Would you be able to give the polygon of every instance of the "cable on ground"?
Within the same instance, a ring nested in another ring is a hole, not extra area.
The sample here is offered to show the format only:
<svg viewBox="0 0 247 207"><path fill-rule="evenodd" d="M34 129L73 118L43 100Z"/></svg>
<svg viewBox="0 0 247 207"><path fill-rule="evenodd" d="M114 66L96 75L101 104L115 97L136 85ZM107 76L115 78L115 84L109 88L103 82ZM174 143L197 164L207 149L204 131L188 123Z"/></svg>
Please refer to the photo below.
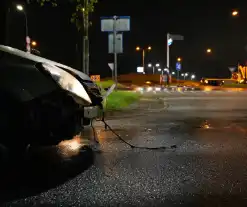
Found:
<svg viewBox="0 0 247 207"><path fill-rule="evenodd" d="M165 146L153 147L137 146L130 143L126 141L117 133L113 130L110 125L106 123L105 118L105 114L103 111L103 115L101 119L95 119L96 121L100 121L104 123L105 127L105 131L108 128L119 140L127 145L132 149L136 148L137 149L155 150L161 150L172 149L176 149L177 147L177 145ZM92 123L93 121L92 119L91 126L93 130L94 136L96 136L95 129ZM95 138L94 138L95 140L97 139ZM98 144L98 141L97 142Z"/></svg>

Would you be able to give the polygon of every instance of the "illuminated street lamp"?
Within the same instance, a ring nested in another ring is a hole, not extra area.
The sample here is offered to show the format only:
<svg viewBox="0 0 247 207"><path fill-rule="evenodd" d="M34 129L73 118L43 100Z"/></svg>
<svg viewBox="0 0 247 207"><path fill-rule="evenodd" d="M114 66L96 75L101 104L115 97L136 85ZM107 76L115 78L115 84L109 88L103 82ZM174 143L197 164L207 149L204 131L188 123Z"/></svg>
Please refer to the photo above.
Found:
<svg viewBox="0 0 247 207"><path fill-rule="evenodd" d="M17 10L21 11L25 10L24 9L22 5L18 5L16 6Z"/></svg>
<svg viewBox="0 0 247 207"><path fill-rule="evenodd" d="M153 75L155 72L155 67L157 67L161 66L157 63L154 67L154 65L150 63L149 62L148 67L153 69Z"/></svg>
<svg viewBox="0 0 247 207"><path fill-rule="evenodd" d="M175 72L173 70L172 75L175 75Z"/></svg>
<svg viewBox="0 0 247 207"><path fill-rule="evenodd" d="M238 16L239 12L237 10L233 10L235 11L232 11L232 16L235 16L233 17Z"/></svg>
<svg viewBox="0 0 247 207"><path fill-rule="evenodd" d="M37 42L36 41L32 41L31 44L34 48L35 47L37 46Z"/></svg>
<svg viewBox="0 0 247 207"><path fill-rule="evenodd" d="M207 53L211 53L212 51L209 47L206 51Z"/></svg>
<svg viewBox="0 0 247 207"><path fill-rule="evenodd" d="M136 47L136 51L138 51L142 50L142 64L144 72L145 70L145 51L151 51L152 47L151 49L151 46L146 47L148 48L143 48L143 49L138 46Z"/></svg>
<svg viewBox="0 0 247 207"><path fill-rule="evenodd" d="M195 79L195 75L193 73L191 76L191 80Z"/></svg>
<svg viewBox="0 0 247 207"><path fill-rule="evenodd" d="M178 62L181 62L182 59L179 57L177 59Z"/></svg>
<svg viewBox="0 0 247 207"><path fill-rule="evenodd" d="M17 7L15 8L19 11L20 11L24 14L25 20L26 37L26 48L27 52L31 53L29 52L31 51L30 44L30 39L28 33L28 24L27 15L25 11L23 6L19 4L15 6Z"/></svg>

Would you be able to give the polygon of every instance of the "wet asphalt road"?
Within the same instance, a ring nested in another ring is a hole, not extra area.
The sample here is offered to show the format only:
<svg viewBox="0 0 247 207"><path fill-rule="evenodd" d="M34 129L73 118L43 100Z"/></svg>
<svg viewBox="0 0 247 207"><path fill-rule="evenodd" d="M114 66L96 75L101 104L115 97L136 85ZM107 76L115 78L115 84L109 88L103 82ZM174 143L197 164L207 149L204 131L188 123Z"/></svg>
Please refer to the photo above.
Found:
<svg viewBox="0 0 247 207"><path fill-rule="evenodd" d="M95 153L95 163L87 170L82 172L79 161L73 168L78 168L77 176L69 179L64 183L36 195L23 199L15 200L5 204L7 206L38 206L42 205L73 206L175 206L247 206L247 92L224 92L220 91L206 92L200 92L174 93L145 93L142 101L124 114L120 120L117 116L122 114L120 112L108 117L107 123L124 139L134 145L151 147L168 146L166 150L158 150L132 149L120 141L109 131L105 131L103 125L99 123L95 124L101 151ZM88 130L84 135L86 139L93 132ZM175 149L169 149L171 145L176 145Z"/></svg>

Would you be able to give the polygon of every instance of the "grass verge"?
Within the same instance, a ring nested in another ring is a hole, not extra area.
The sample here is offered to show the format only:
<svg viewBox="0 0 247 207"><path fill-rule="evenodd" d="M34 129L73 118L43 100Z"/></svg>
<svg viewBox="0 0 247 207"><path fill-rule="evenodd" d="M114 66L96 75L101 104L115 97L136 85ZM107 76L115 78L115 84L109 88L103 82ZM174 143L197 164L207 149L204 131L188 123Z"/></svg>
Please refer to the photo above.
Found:
<svg viewBox="0 0 247 207"><path fill-rule="evenodd" d="M113 93L108 96L105 106L106 110L120 110L126 108L132 104L133 103L139 100L140 96L141 95L137 93L130 91L132 92L124 91L114 91Z"/></svg>

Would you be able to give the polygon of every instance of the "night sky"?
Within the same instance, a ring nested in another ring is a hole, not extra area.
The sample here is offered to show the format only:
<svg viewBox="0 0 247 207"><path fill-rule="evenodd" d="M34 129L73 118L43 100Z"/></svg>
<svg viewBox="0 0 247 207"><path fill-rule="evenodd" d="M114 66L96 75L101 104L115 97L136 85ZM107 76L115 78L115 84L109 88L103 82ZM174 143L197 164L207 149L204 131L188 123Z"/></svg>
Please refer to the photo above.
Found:
<svg viewBox="0 0 247 207"><path fill-rule="evenodd" d="M135 51L136 46L145 47L152 46L152 51L147 54L146 63L159 63L165 67L166 61L166 33L179 34L184 36L184 41L176 41L171 47L171 67L174 68L177 57L182 57L183 72L195 72L198 77L206 76L221 77L229 77L230 73L228 69L229 66L236 66L238 62L243 63L247 60L247 50L244 49L247 44L247 4L242 1L221 1L221 3L216 1L196 1L189 3L181 0L173 1L156 0L156 1L127 0L123 1L117 0L99 0L91 19L93 24L90 30L90 73L105 76L110 76L110 70L107 63L112 61L112 55L108 55L108 39L107 34L100 31L100 17L116 15L123 16L131 16L131 32L124 32L124 53L119 55L119 74L136 72L136 67L142 64L141 57L141 53ZM69 4L67 0L59 0L60 4L57 8L49 5L41 7L33 3L26 6L28 18L29 34L32 39L38 41L38 48L43 56L63 63L75 67L80 67L78 59L80 54L78 50L82 38L75 26L70 21L70 17L73 10L73 6ZM10 45L21 49L25 49L25 36L24 17L22 13L16 11L13 5L10 15L11 19L10 29L11 33L10 40ZM232 17L231 13L233 9L238 9L239 13L239 17ZM211 48L213 53L209 55L206 53L206 48Z"/></svg>

